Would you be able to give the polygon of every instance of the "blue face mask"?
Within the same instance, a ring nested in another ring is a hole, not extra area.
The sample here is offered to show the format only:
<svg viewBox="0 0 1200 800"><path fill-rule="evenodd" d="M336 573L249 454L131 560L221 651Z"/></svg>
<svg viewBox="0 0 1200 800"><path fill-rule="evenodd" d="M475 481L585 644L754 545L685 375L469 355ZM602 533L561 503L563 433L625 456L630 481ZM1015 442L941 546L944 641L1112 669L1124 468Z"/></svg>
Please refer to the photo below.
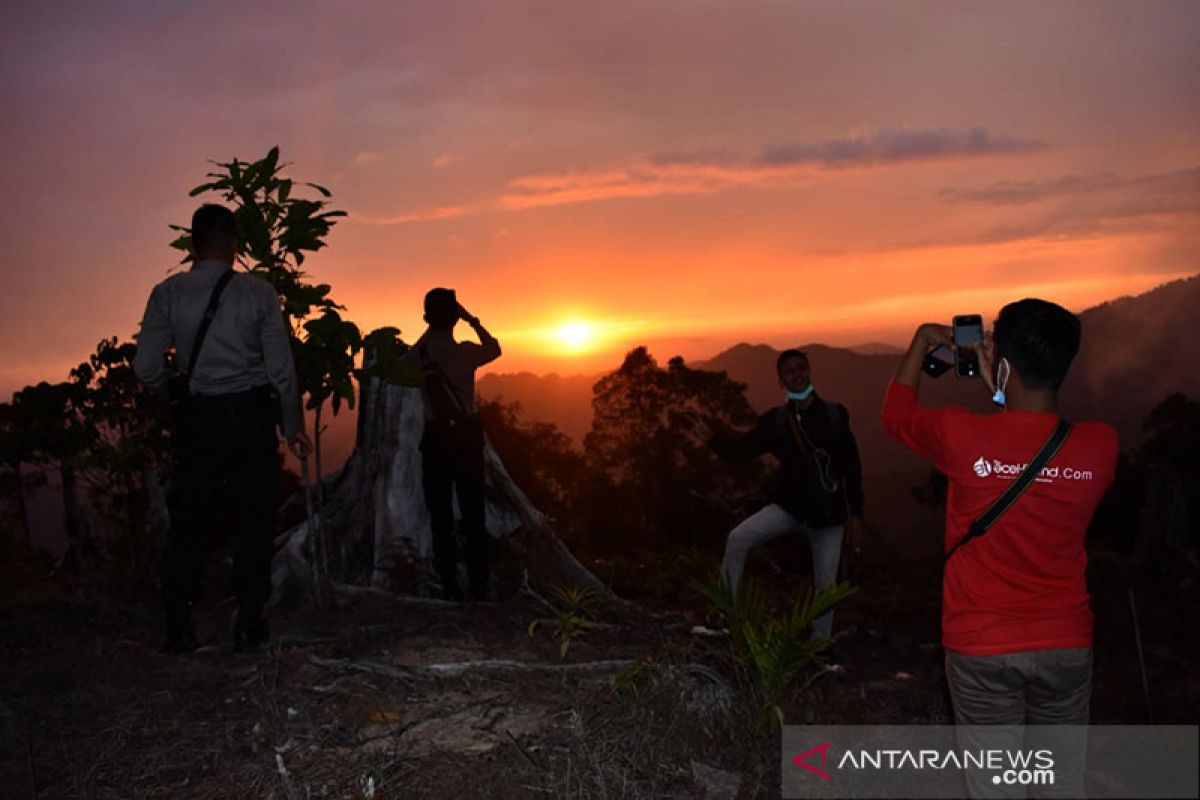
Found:
<svg viewBox="0 0 1200 800"><path fill-rule="evenodd" d="M802 401L808 398L813 393L815 389L814 385L811 382L808 387L802 391L797 392L789 390L786 393L788 400Z"/></svg>
<svg viewBox="0 0 1200 800"><path fill-rule="evenodd" d="M996 385L997 387L992 399L995 404L1002 406L1006 406L1006 395L1005 390L1011 373L1011 369L1007 358L1001 358L997 367L996 374Z"/></svg>

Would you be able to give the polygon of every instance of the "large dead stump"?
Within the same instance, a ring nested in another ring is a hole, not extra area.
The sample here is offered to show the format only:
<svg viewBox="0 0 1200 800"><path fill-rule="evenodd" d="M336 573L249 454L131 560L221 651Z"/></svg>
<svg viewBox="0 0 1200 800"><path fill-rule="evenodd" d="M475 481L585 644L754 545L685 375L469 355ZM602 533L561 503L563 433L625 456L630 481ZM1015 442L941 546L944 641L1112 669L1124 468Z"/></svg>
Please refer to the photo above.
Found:
<svg viewBox="0 0 1200 800"><path fill-rule="evenodd" d="M423 500L421 455L418 448L423 426L423 400L419 389L388 384L373 378L361 386L356 447L341 472L327 480L325 508L320 522L330 549L338 581L406 594L432 594L441 587L432 564L433 550L429 516ZM611 598L608 588L582 566L551 530L546 518L514 483L490 444L485 444L486 518L488 532L493 538L493 572L497 594L515 593L526 573L532 585L584 587ZM313 589L311 519L280 535L272 569L276 601Z"/></svg>

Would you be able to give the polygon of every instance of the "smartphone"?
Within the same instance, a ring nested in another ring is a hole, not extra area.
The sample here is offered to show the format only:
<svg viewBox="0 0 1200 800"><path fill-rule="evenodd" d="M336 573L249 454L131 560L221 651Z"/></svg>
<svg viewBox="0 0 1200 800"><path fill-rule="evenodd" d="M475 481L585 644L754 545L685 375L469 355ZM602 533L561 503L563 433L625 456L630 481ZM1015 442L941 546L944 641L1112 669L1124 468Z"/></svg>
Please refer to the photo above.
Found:
<svg viewBox="0 0 1200 800"><path fill-rule="evenodd" d="M955 350L955 373L958 378L975 378L980 376L980 368L978 358L973 346L983 341L982 317L978 314L954 316L952 325Z"/></svg>
<svg viewBox="0 0 1200 800"><path fill-rule="evenodd" d="M922 364L922 371L936 379L955 366L955 359L953 350L946 345L942 345L927 353Z"/></svg>

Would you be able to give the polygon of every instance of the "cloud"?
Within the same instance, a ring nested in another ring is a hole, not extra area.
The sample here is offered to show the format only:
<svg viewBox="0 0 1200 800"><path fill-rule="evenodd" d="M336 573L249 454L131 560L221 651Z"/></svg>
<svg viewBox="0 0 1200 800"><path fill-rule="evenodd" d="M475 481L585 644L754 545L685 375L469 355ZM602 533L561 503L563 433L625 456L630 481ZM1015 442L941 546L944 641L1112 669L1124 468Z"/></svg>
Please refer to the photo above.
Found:
<svg viewBox="0 0 1200 800"><path fill-rule="evenodd" d="M443 168L451 165L461 159L461 156L459 156L448 154L441 154L433 160L432 165L437 168Z"/></svg>
<svg viewBox="0 0 1200 800"><path fill-rule="evenodd" d="M941 128L929 129L885 126L870 132L861 131L815 143L766 146L758 156L744 157L725 149L656 154L620 168L593 171L525 176L514 179L498 204L506 210L628 197L715 192L736 185L786 185L809 179L816 171L841 169L887 167L905 163L1015 155L1038 152L1048 147L1041 139L993 134L981 127L962 129Z"/></svg>
<svg viewBox="0 0 1200 800"><path fill-rule="evenodd" d="M396 215L386 216L377 216L365 214L352 213L347 219L355 222L372 225L399 225L458 217L471 213L477 209L470 206L448 206L414 211Z"/></svg>
<svg viewBox="0 0 1200 800"><path fill-rule="evenodd" d="M1158 197L1169 202L1173 198L1184 201L1182 211L1200 205L1200 166L1169 172L1130 177L1121 177L1109 173L1080 176L1068 175L1045 181L999 182L980 189L962 189L948 188L941 191L940 195L952 201L982 203L998 205L1020 205L1033 203L1052 198L1122 191L1134 191Z"/></svg>
<svg viewBox="0 0 1200 800"><path fill-rule="evenodd" d="M1042 181L1007 181L976 189L943 189L939 195L952 202L996 206L996 214L1006 213L1009 218L978 235L979 242L997 242L1040 237L1065 238L1086 238L1107 235L1142 234L1156 231L1164 233L1180 230L1173 217L1200 213L1200 167L1190 167L1167 172L1130 176L1121 176L1108 173L1087 175L1066 175Z"/></svg>
<svg viewBox="0 0 1200 800"><path fill-rule="evenodd" d="M883 127L873 132L857 132L845 137L828 139L816 144L787 144L768 147L757 161L764 166L784 166L796 164L812 164L832 168L895 164L900 162L1032 153L1045 149L1047 145L1041 139L992 134L985 128L952 129L948 128L924 129L901 127Z"/></svg>
<svg viewBox="0 0 1200 800"><path fill-rule="evenodd" d="M854 167L883 168L902 164L962 158L983 158L1035 152L1047 146L1040 139L992 134L980 127L966 129L882 127L871 132L859 132L810 144L777 145L764 148L757 156L745 157L724 148L651 155L606 168L525 175L512 178L498 198L486 203L414 212L395 216L359 219L376 224L402 224L486 211L507 211L626 198L713 193L738 186L778 187L802 184L820 173ZM433 164L450 163L455 157L442 155Z"/></svg>
<svg viewBox="0 0 1200 800"><path fill-rule="evenodd" d="M535 175L520 177L512 180L506 192L498 202L498 207L507 210L517 210L537 207L597 201L618 198L658 196L672 194L698 194L716 191L733 182L731 178L724 179L710 170L678 169L661 169L645 163L640 165L604 171Z"/></svg>
<svg viewBox="0 0 1200 800"><path fill-rule="evenodd" d="M380 156L377 152L363 151L355 154L351 162L356 166L361 166L377 162Z"/></svg>

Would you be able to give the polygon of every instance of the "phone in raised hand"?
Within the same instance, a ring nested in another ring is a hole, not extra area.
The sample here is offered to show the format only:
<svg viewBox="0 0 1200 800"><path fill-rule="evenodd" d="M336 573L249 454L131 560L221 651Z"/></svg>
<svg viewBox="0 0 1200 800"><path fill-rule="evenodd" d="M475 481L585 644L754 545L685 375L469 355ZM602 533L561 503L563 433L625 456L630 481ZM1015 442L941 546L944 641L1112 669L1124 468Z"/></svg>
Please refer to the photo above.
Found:
<svg viewBox="0 0 1200 800"><path fill-rule="evenodd" d="M955 358L953 349L946 345L942 345L926 354L922 364L922 370L931 377L938 378L955 366Z"/></svg>
<svg viewBox="0 0 1200 800"><path fill-rule="evenodd" d="M952 325L954 344L955 368L956 376L960 378L976 378L980 376L980 368L978 356L973 347L983 341L983 335L982 319L979 314L954 316Z"/></svg>

